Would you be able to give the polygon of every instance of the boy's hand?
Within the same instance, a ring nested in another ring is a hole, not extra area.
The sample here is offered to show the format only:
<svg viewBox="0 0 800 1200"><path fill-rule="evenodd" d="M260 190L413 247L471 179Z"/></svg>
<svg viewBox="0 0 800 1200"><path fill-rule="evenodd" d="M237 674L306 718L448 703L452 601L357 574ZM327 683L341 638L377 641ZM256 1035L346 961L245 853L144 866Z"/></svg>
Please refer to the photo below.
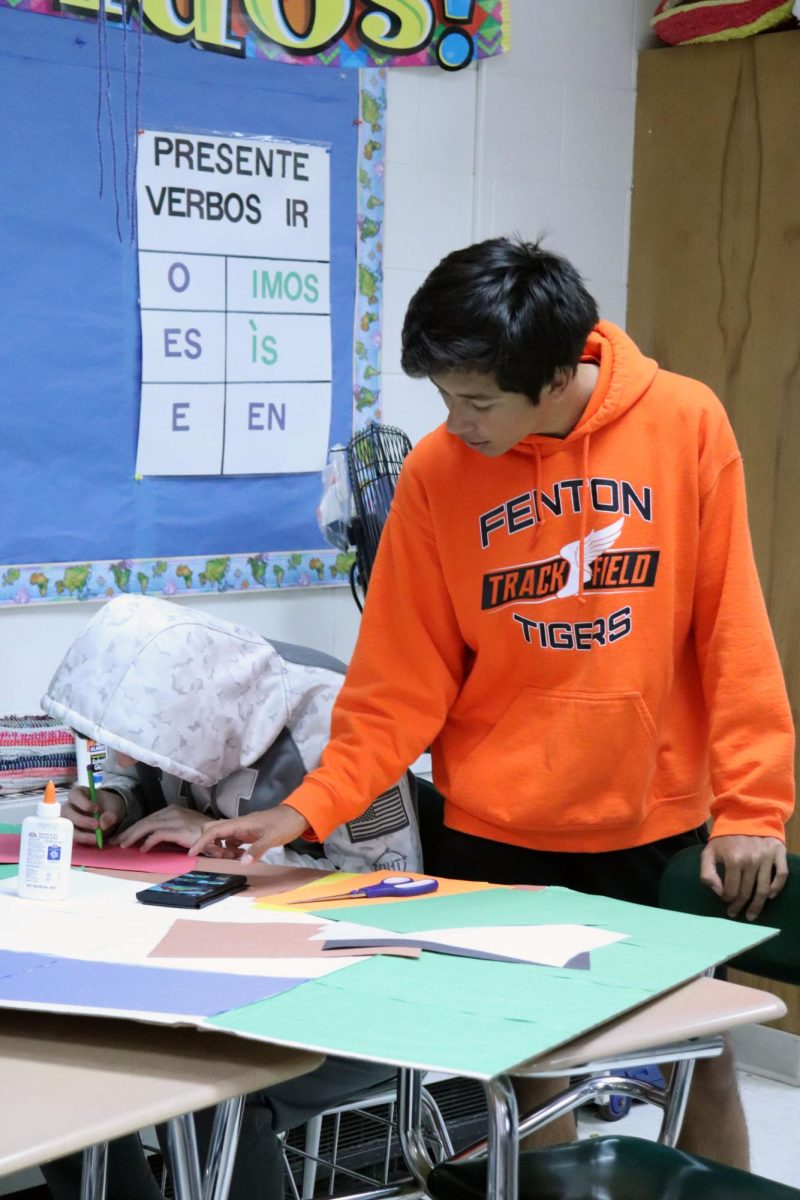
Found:
<svg viewBox="0 0 800 1200"><path fill-rule="evenodd" d="M294 809L284 803L274 808L231 819L216 821L210 824L202 835L189 849L191 855L203 854L213 858L238 858L246 865L258 860L271 847L285 845L301 835L307 828L306 819Z"/></svg>
<svg viewBox="0 0 800 1200"><path fill-rule="evenodd" d="M163 842L188 848L194 843L206 827L213 823L211 819L196 811L177 805L170 805L141 819L114 839L114 844L127 849L140 843L139 849L145 853Z"/></svg>
<svg viewBox="0 0 800 1200"><path fill-rule="evenodd" d="M701 881L728 905L727 916L736 917L747 905L746 918L752 921L760 914L766 901L775 897L782 889L788 877L786 849L782 841L774 837L738 835L711 837L701 854ZM718 869L721 864L724 868L722 875Z"/></svg>
<svg viewBox="0 0 800 1200"><path fill-rule="evenodd" d="M74 826L74 839L77 843L96 845L95 831L99 827L106 835L116 828L126 816L126 805L124 799L118 793L100 788L96 790L94 805L90 798L87 789L81 786L73 785L66 800L61 809L61 815L72 822Z"/></svg>

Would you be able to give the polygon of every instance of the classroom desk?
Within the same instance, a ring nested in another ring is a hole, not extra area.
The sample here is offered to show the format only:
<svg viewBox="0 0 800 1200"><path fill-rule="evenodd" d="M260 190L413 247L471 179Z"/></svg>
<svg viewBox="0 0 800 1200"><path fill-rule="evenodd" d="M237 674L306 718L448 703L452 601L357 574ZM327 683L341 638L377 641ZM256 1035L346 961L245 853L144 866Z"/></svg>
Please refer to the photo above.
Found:
<svg viewBox="0 0 800 1200"><path fill-rule="evenodd" d="M492 926L497 912L513 911L511 925L562 919L626 930L630 937L621 952L604 948L589 971L563 972L495 964L431 953L416 961L371 959L328 979L312 980L291 992L227 1015L238 1018L228 1029L249 1040L240 1043L248 1060L260 1045L269 1049L279 1045L366 1058L399 1066L401 1073L400 1120L404 1149L418 1188L389 1190L385 1195L419 1195L428 1165L416 1152L418 1127L417 1084L425 1066L482 1081L490 1111L488 1200L516 1200L516 1151L518 1120L510 1076L545 1071L559 1043L574 1045L579 1034L592 1040L626 1024L635 1022L628 1042L651 1047L663 1039L665 1012L680 994L703 992L699 1005L705 1030L723 1030L748 1021L770 1019L784 1011L771 995L710 980L686 982L714 963L741 951L737 940L767 936L764 930L740 929L731 922L714 921L711 934L707 919L660 913L555 889L509 895L506 888L474 894L469 909L483 915L473 924ZM633 955L642 954L643 935L657 921L672 936L663 943L651 940L650 970L661 996L643 996L637 978L620 980L623 996L615 1001L617 1020L611 1021L606 994L614 990L610 972ZM567 1038L538 1028L552 1016L553 995L565 996L587 985L598 1005ZM453 913L452 896L392 901L373 922L383 929L414 914ZM184 1031L172 1027L159 1029L133 1024L135 1042L156 1033L168 1044ZM161 1115L142 1111L125 1118L122 1133L150 1123ZM702 928L695 954L683 962L685 930ZM453 1021L442 998L432 1007L431 988L439 987L439 997L452 996L458 1010ZM669 979L662 967L671 955L681 959ZM414 981L411 992L397 995L397 979ZM214 1102L206 1095L185 1105L184 1111ZM43 1150L35 1141L25 1160L32 1163ZM97 1044L89 1031L101 1017L87 1017L87 1041ZM260 866L246 874L269 876L275 869ZM115 1130L101 1130L97 1138L117 1136ZM650 1034L641 1030L649 1008ZM242 1091L255 1086L239 1077ZM206 1044L208 1033L192 1034ZM225 869L225 863L213 860L214 869ZM370 906L358 909L363 921ZM220 1025L214 1017L204 1027ZM430 929L425 923L406 927ZM498 1050L496 1035L505 1039Z"/></svg>
<svg viewBox="0 0 800 1200"><path fill-rule="evenodd" d="M223 1034L142 1024L138 1022L14 1010L0 1010L0 1065L8 1112L0 1126L0 1175L7 1175L139 1130L151 1124L168 1121L314 1070L323 1057L312 1052L249 1042ZM190 1176L183 1189L190 1196L198 1195L195 1163L183 1163ZM174 1131L182 1142L183 1127L179 1122Z"/></svg>

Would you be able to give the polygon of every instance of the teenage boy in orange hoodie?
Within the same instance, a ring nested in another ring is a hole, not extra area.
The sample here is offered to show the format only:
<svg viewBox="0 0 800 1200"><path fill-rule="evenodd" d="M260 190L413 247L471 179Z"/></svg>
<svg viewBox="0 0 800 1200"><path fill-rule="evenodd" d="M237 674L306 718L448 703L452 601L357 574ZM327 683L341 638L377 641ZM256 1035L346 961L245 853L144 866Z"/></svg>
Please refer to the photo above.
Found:
<svg viewBox="0 0 800 1200"><path fill-rule="evenodd" d="M360 812L430 744L435 782L445 798L442 856L449 875L505 883L542 882L654 905L661 870L678 848L705 841L700 876L735 914L754 918L786 882L784 825L793 807L793 729L784 684L755 569L748 531L741 458L722 405L703 384L662 370L640 352L621 329L598 319L596 304L570 263L534 245L498 237L451 254L435 268L410 302L403 331L403 368L413 377L430 377L446 404L447 421L419 443L405 462L373 571L358 643L332 718L332 737L319 766L278 809L212 825L191 851L252 857L311 828L319 838ZM699 1062L682 1141L684 1148L747 1167L747 1137L730 1056ZM543 1133L551 1142L569 1134L550 1125Z"/></svg>

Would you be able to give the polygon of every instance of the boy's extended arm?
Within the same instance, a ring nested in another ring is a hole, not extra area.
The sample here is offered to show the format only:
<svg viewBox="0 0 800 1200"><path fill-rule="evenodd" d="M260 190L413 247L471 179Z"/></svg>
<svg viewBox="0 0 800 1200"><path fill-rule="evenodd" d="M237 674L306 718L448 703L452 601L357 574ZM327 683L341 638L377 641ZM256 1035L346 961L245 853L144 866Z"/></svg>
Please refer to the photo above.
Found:
<svg viewBox="0 0 800 1200"><path fill-rule="evenodd" d="M286 844L310 826L321 841L336 827L364 812L375 797L385 791L430 744L441 727L462 683L467 652L442 574L436 543L431 533L423 488L404 468L370 581L357 647L332 713L331 738L319 765L278 809L216 824L192 846L191 853L211 853L210 847L226 836L234 846L255 839L254 857L273 845Z"/></svg>
<svg viewBox="0 0 800 1200"><path fill-rule="evenodd" d="M258 860L269 848L285 845L299 837L308 826L307 819L285 802L276 807L239 817L213 822L188 850L191 855L203 854L215 858L240 858L245 865Z"/></svg>

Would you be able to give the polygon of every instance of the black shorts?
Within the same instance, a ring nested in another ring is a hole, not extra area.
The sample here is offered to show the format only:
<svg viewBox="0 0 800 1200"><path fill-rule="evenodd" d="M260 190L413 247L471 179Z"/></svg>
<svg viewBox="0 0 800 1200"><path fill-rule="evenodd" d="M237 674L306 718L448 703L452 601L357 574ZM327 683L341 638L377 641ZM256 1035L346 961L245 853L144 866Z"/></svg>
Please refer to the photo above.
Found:
<svg viewBox="0 0 800 1200"><path fill-rule="evenodd" d="M673 855L686 847L704 844L708 839L707 827L701 826L685 833L633 848L595 853L538 851L469 835L445 827L441 830L438 859L440 874L453 878L478 880L501 884L534 884L566 887L578 891L658 907L658 888L662 872Z"/></svg>

